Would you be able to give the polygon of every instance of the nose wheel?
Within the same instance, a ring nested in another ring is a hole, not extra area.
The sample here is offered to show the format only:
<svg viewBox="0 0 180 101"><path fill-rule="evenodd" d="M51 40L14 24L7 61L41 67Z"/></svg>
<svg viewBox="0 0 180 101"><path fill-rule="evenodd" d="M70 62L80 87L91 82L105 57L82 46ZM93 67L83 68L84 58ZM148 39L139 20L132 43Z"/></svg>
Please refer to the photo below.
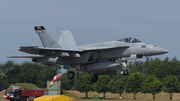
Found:
<svg viewBox="0 0 180 101"><path fill-rule="evenodd" d="M121 75L123 75L127 76L129 74L127 70L121 70L120 74L121 72Z"/></svg>

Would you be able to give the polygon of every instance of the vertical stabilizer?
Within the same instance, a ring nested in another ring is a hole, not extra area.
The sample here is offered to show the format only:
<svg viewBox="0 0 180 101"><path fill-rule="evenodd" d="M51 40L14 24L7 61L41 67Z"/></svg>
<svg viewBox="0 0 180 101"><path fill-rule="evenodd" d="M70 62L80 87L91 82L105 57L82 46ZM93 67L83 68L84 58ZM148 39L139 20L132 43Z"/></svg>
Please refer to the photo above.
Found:
<svg viewBox="0 0 180 101"><path fill-rule="evenodd" d="M73 37L71 31L61 31L61 32L58 43L59 43L60 46L65 49L77 49L77 46Z"/></svg>
<svg viewBox="0 0 180 101"><path fill-rule="evenodd" d="M36 26L34 27L36 34L37 32L39 36L44 47L53 48L60 48L60 46L52 37L46 30L43 26Z"/></svg>

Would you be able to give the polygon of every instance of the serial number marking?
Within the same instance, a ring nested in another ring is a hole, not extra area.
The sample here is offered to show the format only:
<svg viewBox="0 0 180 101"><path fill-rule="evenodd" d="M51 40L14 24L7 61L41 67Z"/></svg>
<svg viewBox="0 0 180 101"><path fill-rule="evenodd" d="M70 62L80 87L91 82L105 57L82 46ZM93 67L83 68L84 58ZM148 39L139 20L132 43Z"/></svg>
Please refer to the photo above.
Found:
<svg viewBox="0 0 180 101"><path fill-rule="evenodd" d="M142 45L141 48L146 48L146 45Z"/></svg>

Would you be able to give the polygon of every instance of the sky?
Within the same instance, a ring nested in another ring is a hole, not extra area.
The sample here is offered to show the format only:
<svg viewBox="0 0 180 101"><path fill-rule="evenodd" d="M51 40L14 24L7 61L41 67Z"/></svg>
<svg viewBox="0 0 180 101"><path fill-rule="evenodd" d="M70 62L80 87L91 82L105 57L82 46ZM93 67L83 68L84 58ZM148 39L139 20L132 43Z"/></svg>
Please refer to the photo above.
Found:
<svg viewBox="0 0 180 101"><path fill-rule="evenodd" d="M34 30L34 26L44 26L54 39L58 41L59 37L61 31L66 30L71 30L77 45L80 45L99 42L116 40L127 37L134 37L144 42L159 46L169 50L169 53L162 55L157 56L153 56L153 59L157 57L162 59L162 60L168 57L171 59L175 57L180 60L179 52L180 48L179 44L180 42L180 0L174 0L173 1L167 0L10 0L2 0L0 3L0 48L1 46L0 55L0 63L4 63L8 61L8 60L12 60L16 63L21 63L25 61L31 61L31 59L10 59L6 57L11 56L16 56L29 55L18 51L19 46L38 46L42 47L41 41L37 35Z"/></svg>

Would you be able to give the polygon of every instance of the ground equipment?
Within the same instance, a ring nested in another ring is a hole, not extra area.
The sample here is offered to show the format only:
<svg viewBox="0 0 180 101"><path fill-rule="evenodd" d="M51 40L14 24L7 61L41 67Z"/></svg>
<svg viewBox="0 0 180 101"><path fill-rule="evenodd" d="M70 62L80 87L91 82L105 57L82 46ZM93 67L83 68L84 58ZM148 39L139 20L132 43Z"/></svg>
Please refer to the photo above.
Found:
<svg viewBox="0 0 180 101"><path fill-rule="evenodd" d="M23 101L34 100L34 98L39 97L44 95L48 95L48 90L46 89L6 89L4 96L4 98L8 99L6 100L14 101L14 100L18 101L22 101L23 99Z"/></svg>

